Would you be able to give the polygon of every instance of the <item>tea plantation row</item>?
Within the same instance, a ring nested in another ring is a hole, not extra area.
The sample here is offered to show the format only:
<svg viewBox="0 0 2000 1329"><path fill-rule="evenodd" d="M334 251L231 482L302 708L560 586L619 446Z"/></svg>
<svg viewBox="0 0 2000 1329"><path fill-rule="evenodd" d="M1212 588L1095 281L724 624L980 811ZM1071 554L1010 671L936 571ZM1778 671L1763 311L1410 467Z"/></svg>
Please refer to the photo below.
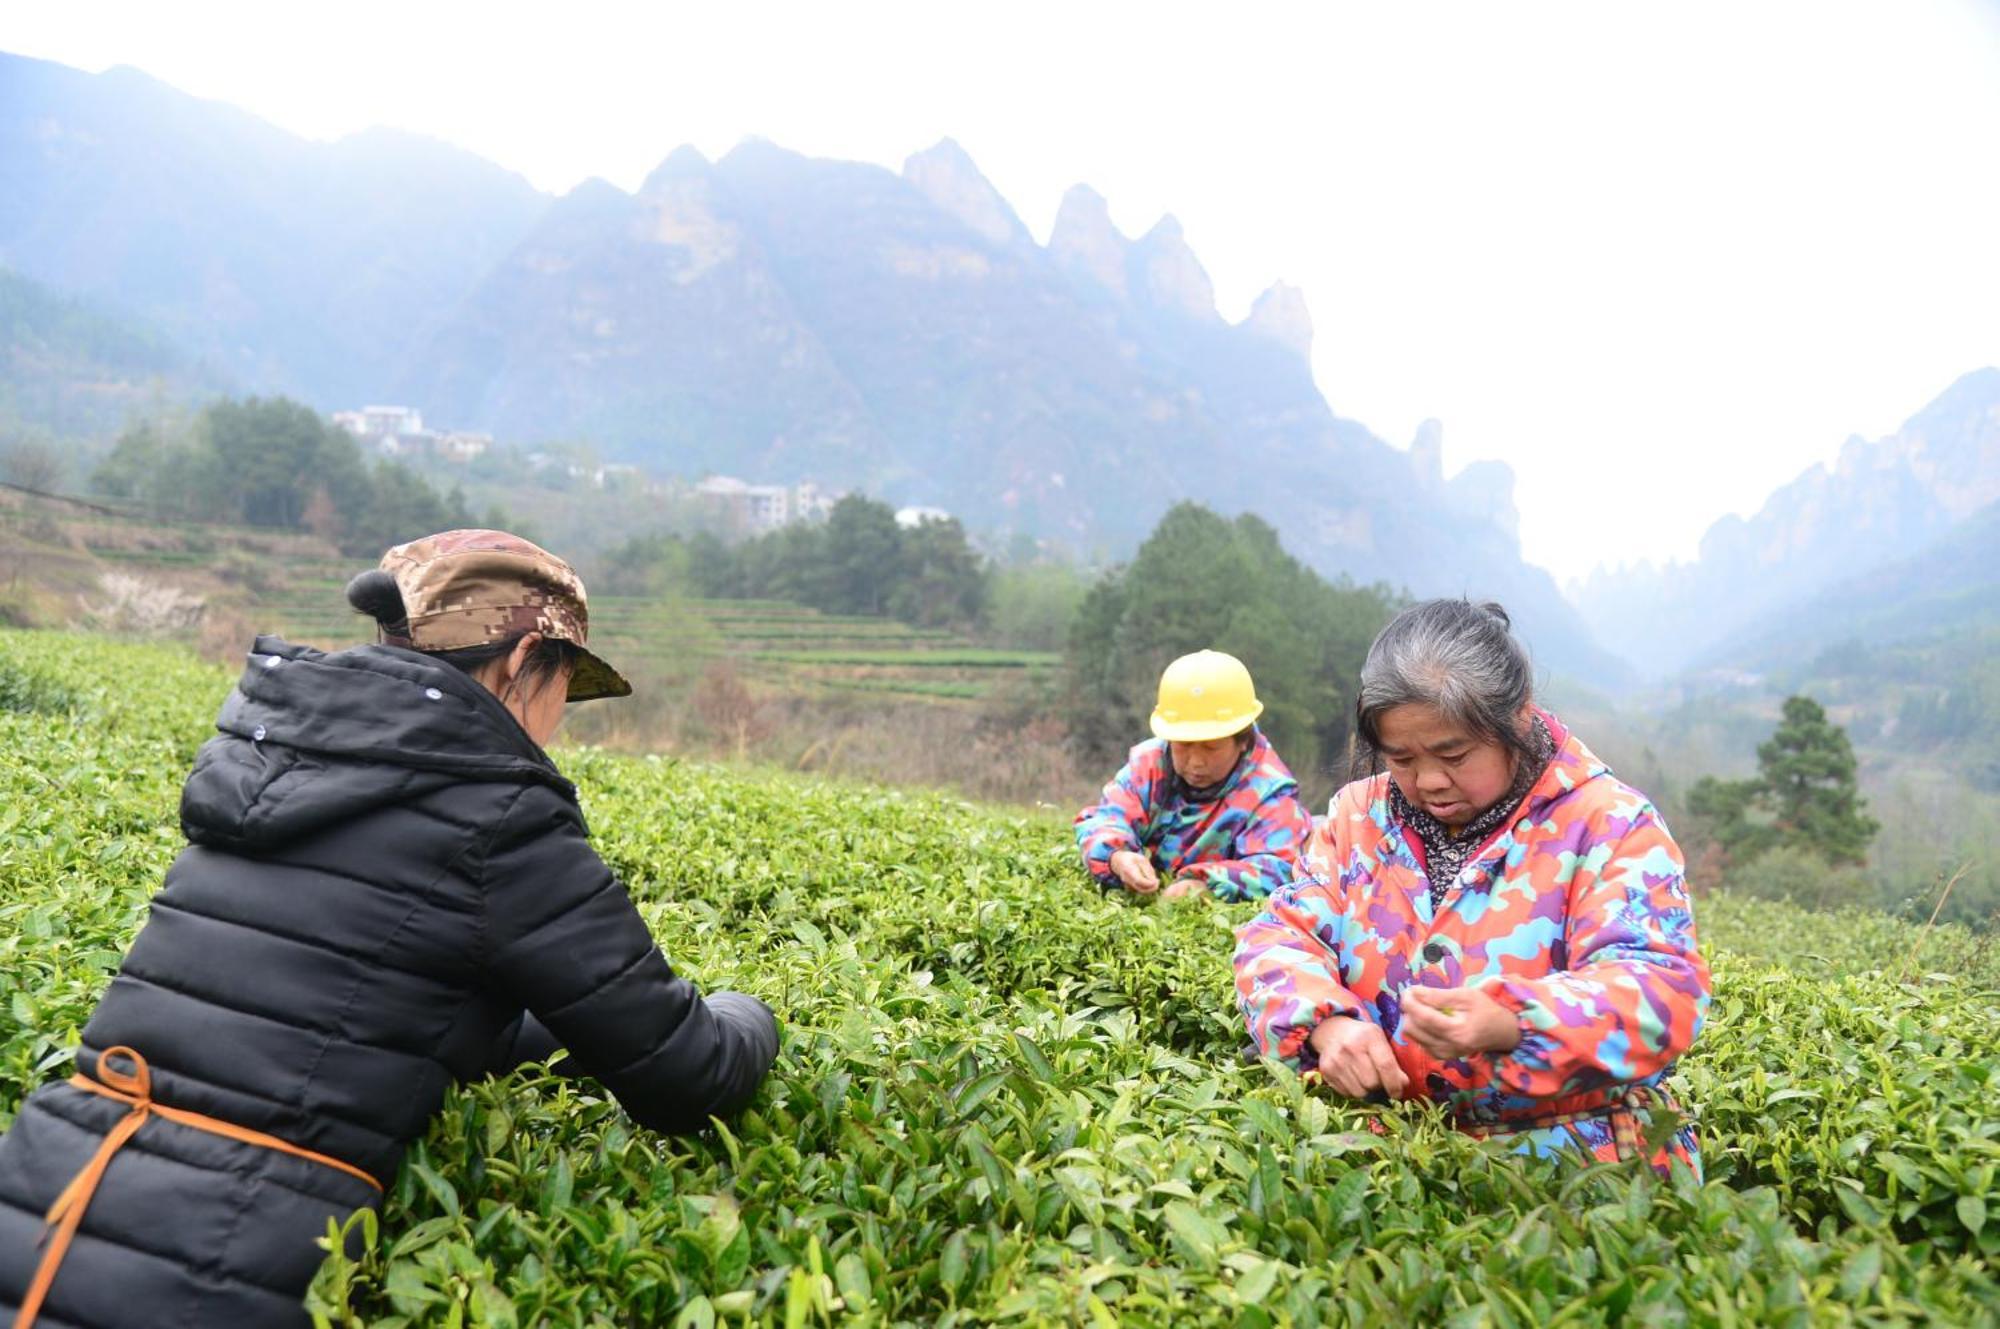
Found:
<svg viewBox="0 0 2000 1329"><path fill-rule="evenodd" d="M1065 824L919 795L570 750L558 756L582 788L598 846L625 877L671 958L703 982L762 994L787 1025L779 1067L749 1112L705 1137L674 1141L638 1131L589 1084L529 1073L459 1091L399 1177L363 1261L329 1261L313 1296L327 1323L456 1325L971 1324L1461 1325L1999 1323L2000 1119L1991 1109L2000 1043L2000 961L1973 935L1915 930L1872 915L1827 916L1709 896L1697 908L1717 978L1713 1017L1680 1077L1704 1129L1708 1184L1672 1187L1639 1170L1531 1163L1452 1133L1426 1108L1363 1111L1303 1091L1296 1078L1242 1065L1227 964L1239 908L1138 906L1099 898L1077 878ZM178 841L177 785L230 680L173 652L56 635L0 633L0 1121L28 1087L55 1077Z"/></svg>

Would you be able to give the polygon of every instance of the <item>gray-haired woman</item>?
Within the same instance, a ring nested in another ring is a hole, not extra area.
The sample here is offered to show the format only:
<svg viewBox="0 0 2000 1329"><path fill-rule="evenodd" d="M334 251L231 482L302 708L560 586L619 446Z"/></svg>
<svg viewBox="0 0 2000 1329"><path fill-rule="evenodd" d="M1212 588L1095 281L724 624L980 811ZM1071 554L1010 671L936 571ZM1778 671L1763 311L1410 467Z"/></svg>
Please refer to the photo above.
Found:
<svg viewBox="0 0 2000 1329"><path fill-rule="evenodd" d="M1379 634L1363 668L1356 716L1361 756L1371 774L1344 787L1316 827L1300 880L1273 896L1268 910L1239 931L1235 967L1241 1010L1260 1048L1355 1098L1427 1098L1448 1103L1461 1130L1514 1138L1524 1150L1542 1154L1573 1147L1604 1160L1642 1156L1664 1171L1676 1158L1699 1174L1697 1140L1685 1123L1659 1148L1645 1142L1658 1109L1680 1114L1661 1083L1699 1030L1708 1002L1709 972L1697 949L1680 852L1649 800L1619 780L1553 715L1533 703L1531 666L1500 606L1436 599L1405 610Z"/></svg>

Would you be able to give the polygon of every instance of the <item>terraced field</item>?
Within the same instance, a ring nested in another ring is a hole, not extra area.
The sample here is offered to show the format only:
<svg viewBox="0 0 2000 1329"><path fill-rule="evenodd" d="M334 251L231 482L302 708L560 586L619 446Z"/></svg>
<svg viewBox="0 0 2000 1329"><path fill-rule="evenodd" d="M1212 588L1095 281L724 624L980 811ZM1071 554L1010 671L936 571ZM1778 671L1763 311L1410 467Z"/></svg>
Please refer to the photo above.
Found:
<svg viewBox="0 0 2000 1329"><path fill-rule="evenodd" d="M913 627L885 618L835 615L784 601L673 599L602 595L592 598L594 639L623 669L650 682L688 680L719 660L760 691L797 694L867 693L949 704L978 700L1006 679L1040 677L1059 663L1055 653L993 649L943 630ZM22 498L0 504L0 534L8 554L55 572L42 621L67 622L104 572L123 572L205 597L217 636L268 632L331 649L367 638L369 626L347 608L342 590L360 564L313 535L154 520L94 503Z"/></svg>
<svg viewBox="0 0 2000 1329"><path fill-rule="evenodd" d="M715 660L728 660L751 682L784 691L867 692L946 702L972 700L985 696L1001 679L1042 675L1060 663L1054 653L984 648L943 630L912 627L888 619L825 614L811 608L778 601L684 600L668 601L608 596L593 598L593 632L608 656L643 672L671 674Z"/></svg>
<svg viewBox="0 0 2000 1329"><path fill-rule="evenodd" d="M1000 679L1043 674L1059 665L1056 653L984 648L943 630L912 627L888 619L824 614L814 609L781 601L670 600L600 595L592 598L592 641L623 668L653 679L687 676L713 661L730 661L750 682L785 691L859 691L949 702L983 698ZM259 629L331 648L364 639L366 625L343 605L342 579L301 568L284 596L259 604Z"/></svg>

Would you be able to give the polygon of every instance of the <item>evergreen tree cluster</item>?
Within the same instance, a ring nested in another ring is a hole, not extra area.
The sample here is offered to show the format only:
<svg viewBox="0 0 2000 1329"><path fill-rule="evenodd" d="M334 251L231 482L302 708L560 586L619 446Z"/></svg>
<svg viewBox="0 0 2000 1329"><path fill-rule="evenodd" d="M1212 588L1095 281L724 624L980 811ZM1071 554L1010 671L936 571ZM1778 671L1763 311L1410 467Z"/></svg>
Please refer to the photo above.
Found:
<svg viewBox="0 0 2000 1329"><path fill-rule="evenodd" d="M388 546L437 531L476 524L458 490L442 495L422 476L395 460L368 461L355 439L308 407L285 397L217 401L202 410L185 431L173 431L148 421L128 428L93 477L94 490L135 501L160 517L311 531L332 540L348 555L378 554Z"/></svg>
<svg viewBox="0 0 2000 1329"><path fill-rule="evenodd" d="M838 614L889 616L919 626L970 627L984 620L991 595L991 571L970 545L957 519L928 520L911 527L899 526L889 505L856 494L839 499L823 522L797 522L732 546L711 533L654 535L631 540L608 556L606 588L622 594L656 594L683 588L705 597L788 600Z"/></svg>
<svg viewBox="0 0 2000 1329"><path fill-rule="evenodd" d="M1098 763L1113 763L1145 736L1160 673L1177 656L1208 647L1234 654L1249 667L1266 710L1259 722L1289 766L1304 780L1345 763L1359 670L1374 637L1401 604L1386 588L1326 581L1285 552L1273 527L1251 514L1228 520L1195 503L1183 503L1170 510L1126 567L1097 584L1085 597L1071 628L1067 650L1071 730L1083 754Z"/></svg>

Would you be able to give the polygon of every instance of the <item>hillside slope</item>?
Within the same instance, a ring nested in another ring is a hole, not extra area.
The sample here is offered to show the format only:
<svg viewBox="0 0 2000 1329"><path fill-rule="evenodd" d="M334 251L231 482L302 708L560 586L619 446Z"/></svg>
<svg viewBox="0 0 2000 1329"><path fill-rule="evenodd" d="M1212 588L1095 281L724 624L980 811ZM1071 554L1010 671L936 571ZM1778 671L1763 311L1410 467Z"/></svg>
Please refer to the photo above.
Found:
<svg viewBox="0 0 2000 1329"><path fill-rule="evenodd" d="M6 162L6 188L0 191L0 263L68 294L84 295L137 315L244 387L299 395L324 408L356 404L381 392L418 336L526 233L548 201L523 180L457 148L409 135L374 130L329 144L308 141L232 107L191 97L129 67L93 74L0 52L0 162Z"/></svg>
<svg viewBox="0 0 2000 1329"><path fill-rule="evenodd" d="M1785 668L1828 648L1849 643L1871 648L2000 628L2000 502L1995 502L1967 517L1917 553L1846 578L1805 600L1776 610L1707 652L1705 663L1711 666L1735 665L1764 669Z"/></svg>
<svg viewBox="0 0 2000 1329"><path fill-rule="evenodd" d="M1295 1075L1240 1065L1228 961L1235 908L1159 908L1100 898L1081 881L1064 824L936 797L569 750L557 756L581 786L597 840L676 964L706 984L758 992L780 1012L786 1042L772 1079L729 1129L677 1141L637 1130L588 1086L529 1072L457 1090L397 1179L366 1257L324 1269L315 1304L374 1322L711 1324L743 1316L793 1323L1242 1325L1991 1323L2000 1313L1991 1209L2000 1199L1989 1097L2000 1046L1991 951L1950 928L1923 939L1899 924L1712 899L1698 905L1717 980L1711 1016L1678 1080L1701 1123L1710 1184L1665 1186L1624 1167L1581 1174L1470 1141L1420 1107L1362 1108L1305 1091ZM173 851L176 788L229 678L167 651L0 631L0 820L6 827L10 963L0 967L0 1120L32 1085L54 1077Z"/></svg>
<svg viewBox="0 0 2000 1329"><path fill-rule="evenodd" d="M218 379L153 328L88 301L63 296L0 265L0 425L30 426L63 438L106 433L119 427L133 412L164 404L179 404L220 386Z"/></svg>
<svg viewBox="0 0 2000 1329"><path fill-rule="evenodd" d="M1771 495L1752 518L1726 517L1712 525L1693 564L1598 573L1575 589L1574 597L1603 641L1654 677L1664 677L1698 662L1741 664L1736 647L1752 647L1773 616L1810 617L1813 598L1843 583L1909 559L2000 498L2000 367L1966 373L1890 436L1872 442L1851 437L1834 466L1814 466Z"/></svg>

